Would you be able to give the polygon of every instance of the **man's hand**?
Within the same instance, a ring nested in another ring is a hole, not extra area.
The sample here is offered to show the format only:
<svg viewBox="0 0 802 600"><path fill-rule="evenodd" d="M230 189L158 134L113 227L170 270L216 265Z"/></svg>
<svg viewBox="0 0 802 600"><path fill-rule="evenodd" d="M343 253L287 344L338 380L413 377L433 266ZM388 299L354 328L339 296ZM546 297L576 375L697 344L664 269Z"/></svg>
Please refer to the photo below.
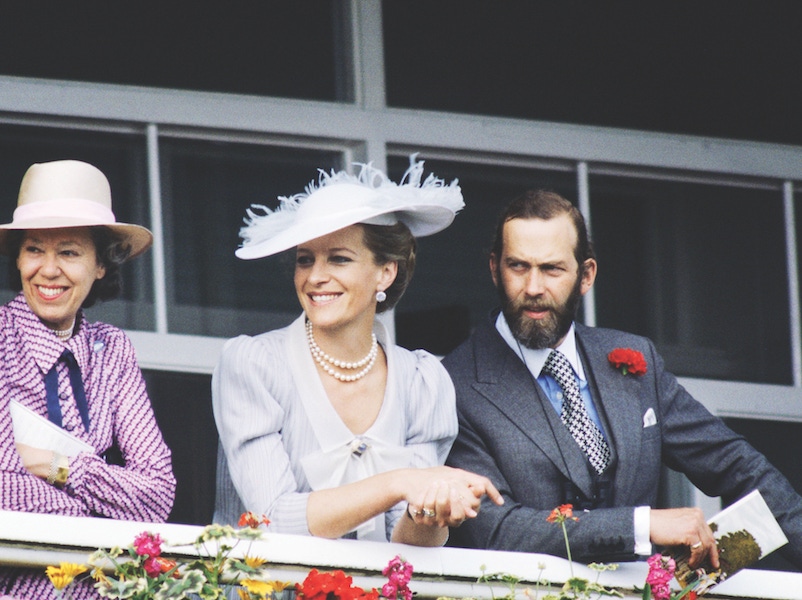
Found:
<svg viewBox="0 0 802 600"><path fill-rule="evenodd" d="M719 559L717 545L712 531L706 522L702 511L697 508L678 508L674 509L651 509L650 514L650 539L655 544L666 546L676 546L683 545L688 547L690 551L689 566L693 569L699 567L707 557L714 569L719 569Z"/></svg>

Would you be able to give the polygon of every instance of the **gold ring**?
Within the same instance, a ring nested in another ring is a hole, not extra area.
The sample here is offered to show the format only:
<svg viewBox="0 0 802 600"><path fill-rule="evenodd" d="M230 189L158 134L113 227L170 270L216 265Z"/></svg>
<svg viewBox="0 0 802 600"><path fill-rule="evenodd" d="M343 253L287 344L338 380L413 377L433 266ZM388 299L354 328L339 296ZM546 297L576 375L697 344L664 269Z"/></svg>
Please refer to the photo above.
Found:
<svg viewBox="0 0 802 600"><path fill-rule="evenodd" d="M423 516L429 518L435 517L436 513L435 510L426 508L424 507L422 511Z"/></svg>

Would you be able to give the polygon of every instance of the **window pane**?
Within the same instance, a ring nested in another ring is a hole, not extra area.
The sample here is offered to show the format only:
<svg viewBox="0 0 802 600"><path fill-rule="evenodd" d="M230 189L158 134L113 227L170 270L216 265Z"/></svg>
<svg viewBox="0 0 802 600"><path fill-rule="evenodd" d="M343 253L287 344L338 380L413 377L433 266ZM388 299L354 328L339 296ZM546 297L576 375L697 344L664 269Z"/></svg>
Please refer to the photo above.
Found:
<svg viewBox="0 0 802 600"><path fill-rule="evenodd" d="M164 438L172 453L173 470L177 481L175 501L168 522L204 525L212 522L215 493L215 470L218 435L213 416L211 400L211 377L207 375L198 375L150 370L143 371L156 418Z"/></svg>
<svg viewBox="0 0 802 600"><path fill-rule="evenodd" d="M724 14L720 2L659 3L491 2L484 0L385 0L382 4L388 105L399 107L515 117L547 121L796 144L802 144L802 127L797 112L802 100L802 86L794 85L802 55L799 39L800 3L773 3L771 10L761 3L728 3ZM733 31L749 31L749 35L733 35ZM723 13L728 26L722 26Z"/></svg>
<svg viewBox="0 0 802 600"><path fill-rule="evenodd" d="M732 429L746 438L748 442L764 455L790 482L796 491L802 490L802 471L799 467L799 458L802 454L802 423L776 422L753 419L726 418L725 422ZM798 570L778 552L774 552L757 563L754 568L773 570L793 571Z"/></svg>
<svg viewBox="0 0 802 600"><path fill-rule="evenodd" d="M592 175L590 181L592 231L599 262L599 275L595 284L598 324L646 335L655 341L670 370L679 375L764 383L791 384L788 292L786 277L782 196L779 191Z"/></svg>
<svg viewBox="0 0 802 600"><path fill-rule="evenodd" d="M409 348L424 348L438 355L446 354L467 337L471 327L486 319L498 302L488 266L488 258L497 218L504 206L515 197L530 188L549 188L571 198L576 198L576 176L573 172L481 165L426 159L425 173L432 172L448 182L458 178L466 206L447 230L418 240L418 258L413 278L407 291L396 309L397 340L399 344ZM388 161L391 178L397 182L409 165L408 157L390 157Z"/></svg>
<svg viewBox="0 0 802 600"><path fill-rule="evenodd" d="M299 193L312 180L317 178L317 169L341 168L342 156L335 152L277 147L164 139L161 145L166 241L166 265L168 285L168 319L170 332L228 337L244 333L254 334L290 323L300 312L292 281L293 258L288 253L263 259L245 261L235 257L234 252L241 242L239 235L246 209L252 204L262 204L274 209L277 205L277 196Z"/></svg>
<svg viewBox="0 0 802 600"><path fill-rule="evenodd" d="M149 226L145 147L144 137L140 136L37 127L0 125L0 217L3 222L10 222L16 205L20 183L25 172L31 164L64 159L75 159L90 162L106 174L111 186L114 212L118 221ZM105 321L124 328L149 330L154 328L152 297L152 269L151 256L149 252L123 265L123 291L120 298L107 302L102 302L87 310L87 316L92 320ZM0 264L2 275L2 302L14 296L7 278L8 259L1 257Z"/></svg>
<svg viewBox="0 0 802 600"><path fill-rule="evenodd" d="M325 100L348 100L351 96L349 44L344 39L346 18L341 0L323 2L169 3L49 3L45 6L36 2L5 3L0 10L0 74L167 88Z"/></svg>

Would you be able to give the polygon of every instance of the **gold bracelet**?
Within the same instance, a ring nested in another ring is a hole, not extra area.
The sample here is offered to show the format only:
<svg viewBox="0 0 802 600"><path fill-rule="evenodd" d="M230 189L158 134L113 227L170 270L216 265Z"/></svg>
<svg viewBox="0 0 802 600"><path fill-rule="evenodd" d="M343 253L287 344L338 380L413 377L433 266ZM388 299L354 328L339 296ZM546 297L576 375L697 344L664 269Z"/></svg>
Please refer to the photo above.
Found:
<svg viewBox="0 0 802 600"><path fill-rule="evenodd" d="M69 457L62 455L58 455L58 459L57 473L54 479L54 485L59 489L63 489L63 488L67 482L69 475Z"/></svg>

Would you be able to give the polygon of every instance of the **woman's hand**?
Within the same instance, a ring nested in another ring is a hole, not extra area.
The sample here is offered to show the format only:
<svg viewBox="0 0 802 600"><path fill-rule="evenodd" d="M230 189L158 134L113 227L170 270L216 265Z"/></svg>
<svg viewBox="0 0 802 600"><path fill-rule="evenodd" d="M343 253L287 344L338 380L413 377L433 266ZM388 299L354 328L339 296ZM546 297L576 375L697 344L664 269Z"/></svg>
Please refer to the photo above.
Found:
<svg viewBox="0 0 802 600"><path fill-rule="evenodd" d="M311 491L307 504L307 519L309 531L312 535L330 538L340 537L376 515L386 512L399 503L405 501L410 505L408 509L409 518L403 517L397 521L392 534L393 541L422 546L441 546L447 539L449 526L458 527L465 519L477 516L482 497L486 496L499 505L504 503L501 495L489 479L463 470L446 467L404 468L383 472L365 479L337 487Z"/></svg>
<svg viewBox="0 0 802 600"><path fill-rule="evenodd" d="M40 479L47 480L55 454L53 451L43 449L20 443L16 443L16 448L24 467L31 473Z"/></svg>
<svg viewBox="0 0 802 600"><path fill-rule="evenodd" d="M413 470L409 477L415 480L409 489L406 498L409 504L408 513L417 524L440 527L458 527L465 519L477 517L482 498L485 494L494 502L499 505L503 504L503 499L498 491L488 478L460 469L442 466L423 469Z"/></svg>

